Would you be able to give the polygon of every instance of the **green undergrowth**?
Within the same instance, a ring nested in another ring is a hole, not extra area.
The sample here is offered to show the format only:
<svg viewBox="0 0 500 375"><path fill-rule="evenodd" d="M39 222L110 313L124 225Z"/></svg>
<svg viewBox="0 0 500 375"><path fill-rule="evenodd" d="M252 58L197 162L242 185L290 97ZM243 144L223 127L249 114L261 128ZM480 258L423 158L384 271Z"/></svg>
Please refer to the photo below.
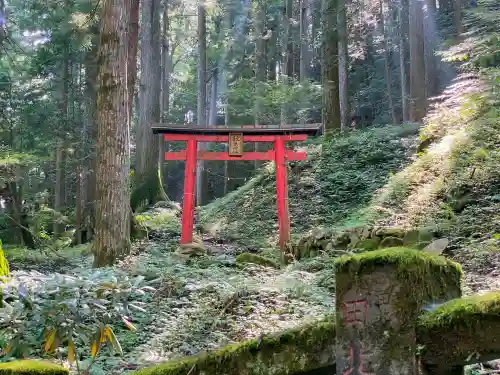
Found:
<svg viewBox="0 0 500 375"><path fill-rule="evenodd" d="M441 305L429 312L420 316L419 323L420 327L429 331L453 329L459 326L474 326L478 319L494 319L500 324L500 292L491 292L486 294L477 296L473 296L452 300Z"/></svg>
<svg viewBox="0 0 500 375"><path fill-rule="evenodd" d="M192 375L201 374L236 375L264 375L268 374L283 375L295 373L329 365L335 361L335 329L334 318L302 327L285 331L275 335L270 335L228 346L213 352L204 353L197 356L189 357L175 361L170 361L158 366L141 370L134 374L140 375L175 375L188 374Z"/></svg>
<svg viewBox="0 0 500 375"><path fill-rule="evenodd" d="M465 10L464 24L466 32L442 53L443 59L456 65L460 75L443 92L444 103L426 117L424 126L410 125L357 131L326 137L320 147L310 146L308 162L289 163L289 200L293 236L315 227L322 226L340 229L371 223L409 228L433 227L440 236L465 237L487 235L496 238L500 236L500 130L500 37L498 30L500 15L498 2L494 0L478 0L478 7ZM204 208L201 215L203 229L219 236L250 246L268 247L276 244L277 221L274 170L271 164L247 184L223 198L216 200ZM489 241L487 250L500 251L498 241ZM415 133L419 134L415 153L413 139Z"/></svg>
<svg viewBox="0 0 500 375"><path fill-rule="evenodd" d="M498 23L500 20L500 8L497 0L479 0L477 8L470 8L464 11L464 25L467 31L462 37L459 43L455 43L447 50L441 53L445 61L460 62L463 68L470 69L493 67L500 67L500 34L498 30Z"/></svg>
<svg viewBox="0 0 500 375"><path fill-rule="evenodd" d="M387 225L395 224L410 227L433 226L443 235L468 238L485 236L496 237L500 231L500 144L500 103L497 98L500 91L500 69L489 69L482 72L476 84L485 86L480 92L469 96L457 110L456 121L452 123L434 119L428 121L422 132L422 137L433 137L429 147L421 153L416 161L395 175L372 201L371 213ZM500 250L499 241L490 241L489 248L494 251Z"/></svg>
<svg viewBox="0 0 500 375"><path fill-rule="evenodd" d="M0 375L65 375L70 374L68 370L60 366L47 362L43 361L27 360L22 361L17 361L6 363L0 363Z"/></svg>
<svg viewBox="0 0 500 375"><path fill-rule="evenodd" d="M81 260L89 257L91 249L91 244L86 244L77 246L69 247L58 249L48 247L40 249L29 249L24 247L4 245L4 250L5 256L13 268L17 269L22 268L28 268L43 271L57 270L59 271L79 265L81 266Z"/></svg>
<svg viewBox="0 0 500 375"><path fill-rule="evenodd" d="M325 138L321 143L313 144L308 147L309 160L305 162L291 162L289 170L289 202L293 234L299 234L315 226L336 224L349 225L364 220L360 210L368 204L373 194L388 181L390 175L397 172L409 162L409 149L418 130L417 125L409 124L404 126L390 126L349 132ZM200 221L204 230L249 246L269 247L274 245L276 241L275 235L277 228L276 188L275 184L274 167L272 162L264 167L258 175L239 189L215 201L202 209Z"/></svg>
<svg viewBox="0 0 500 375"><path fill-rule="evenodd" d="M247 253L241 253L243 254L239 254L236 258L236 263L241 265L250 264L255 264L267 267L278 268L279 268L279 264L276 262L270 259L257 254Z"/></svg>
<svg viewBox="0 0 500 375"><path fill-rule="evenodd" d="M444 60L455 63L460 75L447 89L448 101L429 114L420 133L418 160L393 176L371 203L370 213L387 224L405 225L409 227L430 226L438 228L441 233L453 237L488 236L495 237L500 233L500 138L500 34L498 30L500 15L498 0L479 0L477 8L468 8L464 13L465 33L446 50L441 53ZM498 242L487 245L493 250L500 250Z"/></svg>

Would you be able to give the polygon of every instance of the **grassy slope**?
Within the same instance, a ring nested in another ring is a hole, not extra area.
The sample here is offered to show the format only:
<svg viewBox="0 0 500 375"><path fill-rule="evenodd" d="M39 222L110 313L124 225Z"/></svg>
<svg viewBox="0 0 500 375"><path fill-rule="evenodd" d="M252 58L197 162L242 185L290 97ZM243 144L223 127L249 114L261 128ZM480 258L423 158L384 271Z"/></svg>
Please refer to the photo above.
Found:
<svg viewBox="0 0 500 375"><path fill-rule="evenodd" d="M498 238L500 231L500 123L500 69L494 67L500 56L498 24L500 17L493 0L479 1L479 7L465 17L467 32L461 43L455 44L443 53L445 59L462 61L461 72L444 92L420 130L419 143L428 146L412 156L411 127L396 128L392 127L349 133L324 141L314 152L308 163L291 165L290 171L290 205L294 233L300 233L319 225L345 227L369 221L412 227L432 225L441 228L443 233L460 238L459 242L470 248L471 243L489 253L499 250ZM240 189L205 207L201 219L204 228L247 245L273 245L277 228L273 171L269 168Z"/></svg>
<svg viewBox="0 0 500 375"><path fill-rule="evenodd" d="M310 155L308 162L290 163L289 182L289 198L293 232L299 234L315 226L351 225L363 219L360 215L360 208L367 206L374 192L387 182L391 174L396 172L409 162L408 148L414 143L418 129L415 125L391 126L343 134L326 139L320 144L311 145L308 151ZM200 218L205 230L217 233L223 237L233 239L242 244L252 246L266 246L274 244L277 225L276 200L274 169L272 165L268 165L260 174L243 187L205 207Z"/></svg>

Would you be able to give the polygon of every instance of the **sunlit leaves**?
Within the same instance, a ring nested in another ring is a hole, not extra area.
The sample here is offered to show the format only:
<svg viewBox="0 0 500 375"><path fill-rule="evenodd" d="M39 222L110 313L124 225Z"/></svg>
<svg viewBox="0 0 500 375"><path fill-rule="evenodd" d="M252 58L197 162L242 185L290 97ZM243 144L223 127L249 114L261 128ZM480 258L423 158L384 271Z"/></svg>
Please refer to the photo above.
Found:
<svg viewBox="0 0 500 375"><path fill-rule="evenodd" d="M76 356L76 350L74 342L71 340L69 340L68 345L68 351L67 358L69 363L72 364L75 362Z"/></svg>
<svg viewBox="0 0 500 375"><path fill-rule="evenodd" d="M146 294L155 291L153 287L145 285L144 277L129 278L126 274L113 272L108 269L95 270L83 278L57 274L43 279L43 288L27 288L22 285L8 285L3 291L4 296L11 302L0 308L0 324L5 327L4 332L11 337L10 350L20 352L22 356L41 351L51 355L65 353L69 363L74 363L78 360L77 352L90 358L92 362L96 360L104 347L109 347L112 353L122 354L122 347L114 331L114 326L123 326L132 331L138 330L131 322L132 313L145 313L138 298L147 298Z"/></svg>
<svg viewBox="0 0 500 375"><path fill-rule="evenodd" d="M137 330L135 326L128 320L124 317L121 318L127 328L132 331L136 331Z"/></svg>
<svg viewBox="0 0 500 375"><path fill-rule="evenodd" d="M55 341L57 332L56 329L53 328L47 333L46 338L46 339L44 347L44 351L48 353L52 353L55 348Z"/></svg>

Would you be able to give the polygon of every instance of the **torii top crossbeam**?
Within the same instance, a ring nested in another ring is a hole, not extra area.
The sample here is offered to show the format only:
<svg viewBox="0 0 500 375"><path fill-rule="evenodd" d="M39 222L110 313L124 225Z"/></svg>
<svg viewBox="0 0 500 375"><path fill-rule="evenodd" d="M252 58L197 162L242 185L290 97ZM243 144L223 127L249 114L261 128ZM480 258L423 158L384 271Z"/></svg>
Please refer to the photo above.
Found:
<svg viewBox="0 0 500 375"><path fill-rule="evenodd" d="M182 214L182 225L181 244L191 243L194 218L196 167L197 160L274 160L276 164L276 179L278 218L280 234L280 248L284 251L290 239L290 224L288 202L287 168L285 162L295 160L306 160L306 152L296 152L286 148L284 143L294 141L304 141L310 136L322 135L323 124L279 125L217 126L202 127L190 125L168 124L158 124L152 127L153 134L162 134L165 141L184 141L188 144L185 150L165 153L165 160L186 160L184 188L184 196ZM261 152L243 152L243 142L272 142L274 146L273 150ZM198 150L198 142L222 142L229 143L228 151L224 152L209 152L202 150Z"/></svg>
<svg viewBox="0 0 500 375"><path fill-rule="evenodd" d="M157 124L152 127L153 134L181 134L204 135L227 135L231 133L241 133L245 135L275 135L298 134L302 134L312 136L317 136L322 134L322 124L302 124L290 125L286 124L282 125L256 125L218 126L220 125L203 127L197 125L169 124Z"/></svg>

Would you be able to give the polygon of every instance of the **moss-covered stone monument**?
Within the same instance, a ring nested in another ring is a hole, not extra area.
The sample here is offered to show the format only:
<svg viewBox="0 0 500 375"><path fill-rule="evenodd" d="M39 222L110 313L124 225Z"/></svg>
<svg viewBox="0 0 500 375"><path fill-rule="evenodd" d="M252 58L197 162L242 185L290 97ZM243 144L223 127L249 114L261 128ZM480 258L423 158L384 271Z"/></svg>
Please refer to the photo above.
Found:
<svg viewBox="0 0 500 375"><path fill-rule="evenodd" d="M434 256L428 253L405 248L391 248L342 257L336 261L336 275L337 347L336 358L337 374L414 375L417 370L416 356L417 352L416 331L417 318L427 305L434 302L441 302L461 296L461 280L462 274L460 266L442 257Z"/></svg>

